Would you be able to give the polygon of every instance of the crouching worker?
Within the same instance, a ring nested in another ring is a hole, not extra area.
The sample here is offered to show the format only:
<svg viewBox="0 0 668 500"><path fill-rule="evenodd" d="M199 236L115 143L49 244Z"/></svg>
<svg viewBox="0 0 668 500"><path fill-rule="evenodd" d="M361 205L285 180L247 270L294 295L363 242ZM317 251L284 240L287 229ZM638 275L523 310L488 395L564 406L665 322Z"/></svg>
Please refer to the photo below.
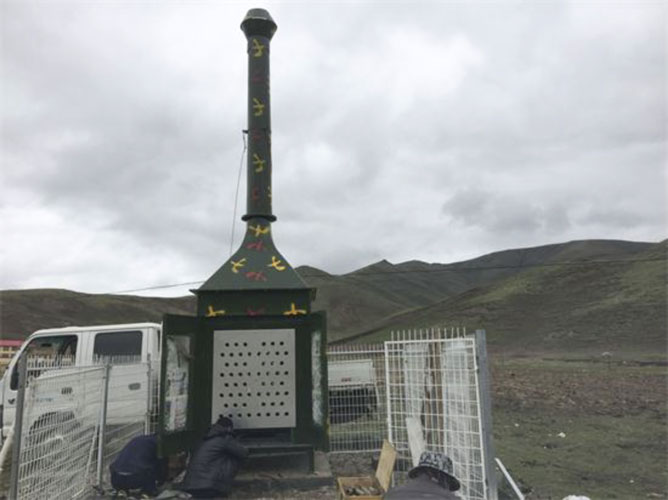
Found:
<svg viewBox="0 0 668 500"><path fill-rule="evenodd" d="M247 449L240 444L234 435L232 420L221 416L216 423L211 426L208 432L193 454L187 467L186 474L180 489L189 493L196 498L213 498L227 495L231 489L233 479L239 470L241 464L248 454Z"/></svg>
<svg viewBox="0 0 668 500"><path fill-rule="evenodd" d="M453 474L453 465L451 459L444 454L436 452L422 452L418 466L408 472L409 480L404 484L388 491L384 496L384 500L428 500L432 499L451 500L459 500L459 496L453 492L460 488L460 484Z"/></svg>
<svg viewBox="0 0 668 500"><path fill-rule="evenodd" d="M157 453L157 439L155 435L142 435L134 438L126 444L117 457L109 466L112 486L115 490L128 492L138 490L145 494L153 495L157 494L157 488L167 479L167 459L159 459Z"/></svg>

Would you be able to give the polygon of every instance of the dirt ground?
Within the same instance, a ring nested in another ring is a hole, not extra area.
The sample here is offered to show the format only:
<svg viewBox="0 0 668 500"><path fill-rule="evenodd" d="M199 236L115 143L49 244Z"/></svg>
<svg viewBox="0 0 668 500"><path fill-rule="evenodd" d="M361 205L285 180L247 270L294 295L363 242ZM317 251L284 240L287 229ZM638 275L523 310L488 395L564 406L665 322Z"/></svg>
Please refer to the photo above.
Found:
<svg viewBox="0 0 668 500"><path fill-rule="evenodd" d="M625 362L595 362L579 360L539 359L516 359L491 365L495 454L503 461L530 499L560 499L570 494L586 495L593 499L613 499L668 498L668 429L667 425L668 391L668 373L666 366Z"/></svg>
<svg viewBox="0 0 668 500"><path fill-rule="evenodd" d="M666 387L667 368L659 365L639 365L631 362L607 364L603 362L548 360L515 360L505 364L496 363L492 365L493 399L495 407L520 411L524 410L549 408L571 415L605 415L619 417L648 413L665 419L667 402Z"/></svg>

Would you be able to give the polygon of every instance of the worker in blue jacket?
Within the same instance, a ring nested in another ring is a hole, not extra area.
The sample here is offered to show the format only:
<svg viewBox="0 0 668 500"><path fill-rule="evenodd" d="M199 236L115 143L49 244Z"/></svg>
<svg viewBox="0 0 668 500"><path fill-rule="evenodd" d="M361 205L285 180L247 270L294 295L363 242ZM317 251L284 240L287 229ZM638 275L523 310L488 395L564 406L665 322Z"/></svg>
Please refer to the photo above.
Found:
<svg viewBox="0 0 668 500"><path fill-rule="evenodd" d="M128 442L110 466L111 479L112 487L117 490L124 491L140 490L144 493L155 495L159 486L167 479L168 465L166 458L160 459L157 454L157 439L155 435L143 435L134 438Z"/></svg>

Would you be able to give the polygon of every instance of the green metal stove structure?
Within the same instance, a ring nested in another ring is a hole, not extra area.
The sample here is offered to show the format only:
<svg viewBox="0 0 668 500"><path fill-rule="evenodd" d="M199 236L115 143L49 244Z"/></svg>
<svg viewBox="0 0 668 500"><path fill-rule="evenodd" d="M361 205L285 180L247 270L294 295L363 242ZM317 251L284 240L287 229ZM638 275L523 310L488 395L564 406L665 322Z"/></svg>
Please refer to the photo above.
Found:
<svg viewBox="0 0 668 500"><path fill-rule="evenodd" d="M302 448L326 450L328 446L327 429L326 319L324 312L312 312L311 306L316 290L309 287L276 248L272 238L272 224L276 219L272 212L271 178L272 174L270 102L270 43L277 27L268 12L262 9L250 9L241 25L248 44L248 129L247 192L246 234L240 247L197 291L197 317L164 315L163 322L159 436L160 451L163 456L191 449L220 415L230 417L243 439L276 450Z"/></svg>

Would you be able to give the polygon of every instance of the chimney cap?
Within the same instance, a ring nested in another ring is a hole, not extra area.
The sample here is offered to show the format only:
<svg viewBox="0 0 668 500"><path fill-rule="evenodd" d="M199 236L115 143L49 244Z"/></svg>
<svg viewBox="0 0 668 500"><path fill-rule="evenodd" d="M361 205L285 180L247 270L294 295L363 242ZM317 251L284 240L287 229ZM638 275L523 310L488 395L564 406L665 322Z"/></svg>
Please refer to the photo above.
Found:
<svg viewBox="0 0 668 500"><path fill-rule="evenodd" d="M255 8L249 10L241 24L241 28L247 38L254 36L262 36L271 39L278 27L267 10L259 8Z"/></svg>

